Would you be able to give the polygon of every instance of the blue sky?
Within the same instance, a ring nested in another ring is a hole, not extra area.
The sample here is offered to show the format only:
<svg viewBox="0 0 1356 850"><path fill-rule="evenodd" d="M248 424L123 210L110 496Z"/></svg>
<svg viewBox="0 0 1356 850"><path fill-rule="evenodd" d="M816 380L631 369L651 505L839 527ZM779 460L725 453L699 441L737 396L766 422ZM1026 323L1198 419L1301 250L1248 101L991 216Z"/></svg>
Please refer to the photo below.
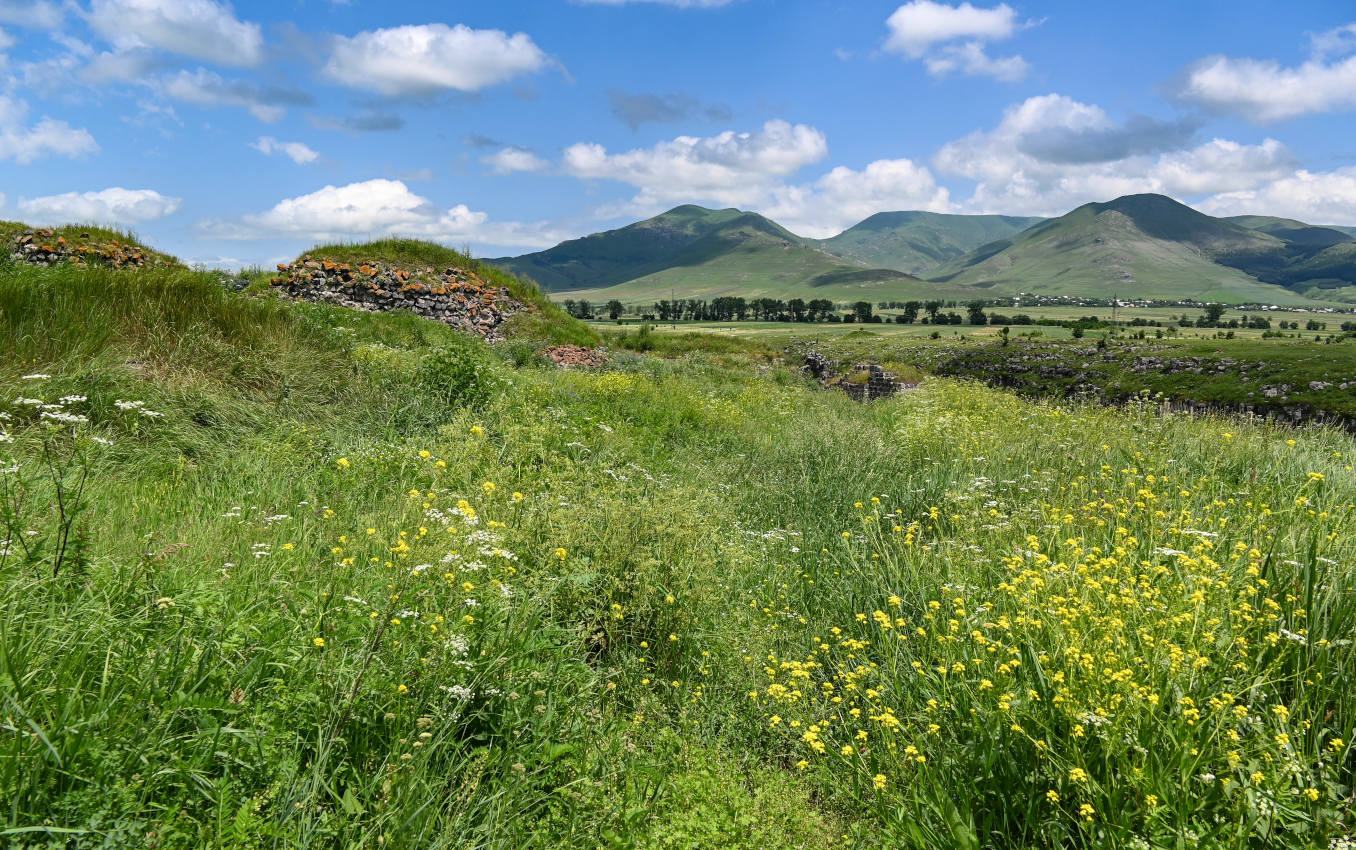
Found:
<svg viewBox="0 0 1356 850"><path fill-rule="evenodd" d="M391 233L431 238L488 256L523 253L690 203L758 210L805 236L829 236L878 211L906 209L1034 215L1058 215L1082 203L1140 191L1164 192L1214 214L1265 213L1324 223L1356 225L1356 9L1348 2L1209 1L1136 3L777 0L498 0L494 3L441 0L287 0L227 3L216 0L0 0L0 217L39 223L98 221L130 227L151 244L195 263L235 266L286 259L317 240L360 239Z"/></svg>

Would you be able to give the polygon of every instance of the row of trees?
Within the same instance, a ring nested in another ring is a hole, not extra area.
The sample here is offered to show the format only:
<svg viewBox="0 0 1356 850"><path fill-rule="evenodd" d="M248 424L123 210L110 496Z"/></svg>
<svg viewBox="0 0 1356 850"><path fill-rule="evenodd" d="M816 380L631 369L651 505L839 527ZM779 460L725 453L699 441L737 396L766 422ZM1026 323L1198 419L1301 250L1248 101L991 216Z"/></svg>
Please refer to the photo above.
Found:
<svg viewBox="0 0 1356 850"><path fill-rule="evenodd" d="M662 321L779 321L803 323L848 321L862 323L890 321L875 312L877 305L865 300L854 302L845 313L831 300L794 298L789 300L725 296L712 299L675 299L658 301L638 312L643 318ZM900 323L959 324L965 321L956 312L942 313L943 309L957 303L938 299L925 301L879 302L880 307L903 311L893 320ZM587 300L566 299L561 304L570 315L583 319L607 318L615 321L629 311L615 298L598 307ZM983 301L975 301L965 305L971 324L986 324Z"/></svg>
<svg viewBox="0 0 1356 850"><path fill-rule="evenodd" d="M789 300L725 296L712 299L684 299L662 300L638 312L645 319L663 321L776 321L800 323L835 322L878 323L893 321L875 312L876 307L901 310L892 320L900 324L983 325L1077 324L1092 327L1107 325L1093 315L1072 322L1037 320L1026 314L1009 315L985 313L990 304L980 299L965 303L965 317L953 311L943 313L943 308L959 306L957 302L938 299L872 303L864 300L856 302L845 312L831 300L794 298ZM1223 321L1226 305L1206 304L1200 316L1194 319L1184 314L1178 320L1183 327L1270 329L1271 321L1261 315ZM566 300L561 304L570 315L583 319L607 318L615 321L628 312L619 300L611 300L597 309L589 300ZM1305 330L1326 330L1326 324L1310 318L1305 324ZM1126 323L1132 326L1158 326L1159 322L1138 318ZM1282 320L1278 323L1281 328L1299 329L1299 322Z"/></svg>

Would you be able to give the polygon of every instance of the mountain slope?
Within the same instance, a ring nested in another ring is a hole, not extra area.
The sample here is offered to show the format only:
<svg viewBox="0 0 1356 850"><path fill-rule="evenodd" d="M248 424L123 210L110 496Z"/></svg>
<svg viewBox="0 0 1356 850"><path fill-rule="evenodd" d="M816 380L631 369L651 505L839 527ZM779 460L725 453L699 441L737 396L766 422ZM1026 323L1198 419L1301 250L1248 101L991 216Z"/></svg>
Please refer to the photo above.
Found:
<svg viewBox="0 0 1356 850"><path fill-rule="evenodd" d="M1336 291L1356 286L1356 240L1345 230L1337 227L1315 226L1294 220L1260 216L1239 216L1229 220L1279 238L1285 245L1269 253L1239 257L1223 257L1220 262L1239 268L1265 282L1277 284L1318 297L1348 299L1352 294Z"/></svg>
<svg viewBox="0 0 1356 850"><path fill-rule="evenodd" d="M486 261L516 275L533 279L547 292L606 286L634 279L667 267L697 242L747 215L736 209L712 210L693 205L684 205L652 218L624 227L565 242L546 250L516 257L499 258ZM785 239L799 241L798 237L786 232Z"/></svg>
<svg viewBox="0 0 1356 850"><path fill-rule="evenodd" d="M895 269L866 267L832 255L759 214L732 209L718 211L685 205L643 222L566 243L536 254L490 261L502 267L533 278L557 295L566 293L589 300L620 300L626 303L645 303L667 298L711 298L720 296L889 300L933 295L939 288Z"/></svg>
<svg viewBox="0 0 1356 850"><path fill-rule="evenodd" d="M1341 237L1348 240L1356 237L1356 227L1333 225L1313 225L1293 219L1255 215L1223 217L1223 220L1251 229L1267 233L1289 241L1316 242L1331 240ZM1336 244L1333 240L1326 244Z"/></svg>
<svg viewBox="0 0 1356 850"><path fill-rule="evenodd" d="M982 245L1011 236L1045 220L1041 218L988 215L955 215L916 211L878 213L836 236L816 243L826 252L856 263L920 274L959 258Z"/></svg>
<svg viewBox="0 0 1356 850"><path fill-rule="evenodd" d="M994 293L1034 292L1043 294L1106 297L1116 294L1138 298L1185 298L1233 302L1295 303L1306 299L1278 286L1261 282L1241 269L1221 264L1247 262L1281 253L1287 243L1280 238L1203 214L1162 195L1130 195L1105 203L1091 203L1004 240L980 247L972 254L941 269L933 280L982 287Z"/></svg>

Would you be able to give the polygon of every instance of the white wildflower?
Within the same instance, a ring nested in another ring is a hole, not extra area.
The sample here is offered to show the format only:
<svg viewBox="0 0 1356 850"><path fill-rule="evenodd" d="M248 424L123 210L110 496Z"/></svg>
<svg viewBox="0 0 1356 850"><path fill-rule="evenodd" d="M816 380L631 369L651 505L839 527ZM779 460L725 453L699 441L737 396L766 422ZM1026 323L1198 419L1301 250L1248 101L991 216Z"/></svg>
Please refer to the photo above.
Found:
<svg viewBox="0 0 1356 850"><path fill-rule="evenodd" d="M72 414L46 411L41 414L41 418L58 424L67 425L77 425L89 423L89 418L83 416Z"/></svg>

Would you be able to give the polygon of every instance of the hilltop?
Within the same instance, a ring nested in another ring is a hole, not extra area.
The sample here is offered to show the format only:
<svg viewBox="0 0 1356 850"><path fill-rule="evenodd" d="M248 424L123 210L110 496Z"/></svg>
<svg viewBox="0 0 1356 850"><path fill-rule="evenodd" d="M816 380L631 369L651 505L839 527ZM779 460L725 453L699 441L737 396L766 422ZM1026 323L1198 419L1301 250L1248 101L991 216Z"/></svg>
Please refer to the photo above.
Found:
<svg viewBox="0 0 1356 850"><path fill-rule="evenodd" d="M1285 241L1272 235L1208 216L1163 195L1130 195L1104 203L1091 203L1011 237L984 246L939 270L933 279L1003 294L1025 292L1106 298L1113 296L1231 302L1304 303L1305 295L1263 282L1226 262L1243 263L1284 250Z"/></svg>
<svg viewBox="0 0 1356 850"><path fill-rule="evenodd" d="M985 244L1011 236L1044 221L1044 218L991 215L961 215L914 211L877 213L836 236L816 242L825 252L856 263L893 269L920 276Z"/></svg>
<svg viewBox="0 0 1356 850"><path fill-rule="evenodd" d="M545 291L560 292L575 289L598 288L628 281L673 265L695 243L745 215L736 209L712 210L694 205L683 205L657 216L625 227L564 242L550 249L517 257L491 259L487 262L536 281Z"/></svg>

